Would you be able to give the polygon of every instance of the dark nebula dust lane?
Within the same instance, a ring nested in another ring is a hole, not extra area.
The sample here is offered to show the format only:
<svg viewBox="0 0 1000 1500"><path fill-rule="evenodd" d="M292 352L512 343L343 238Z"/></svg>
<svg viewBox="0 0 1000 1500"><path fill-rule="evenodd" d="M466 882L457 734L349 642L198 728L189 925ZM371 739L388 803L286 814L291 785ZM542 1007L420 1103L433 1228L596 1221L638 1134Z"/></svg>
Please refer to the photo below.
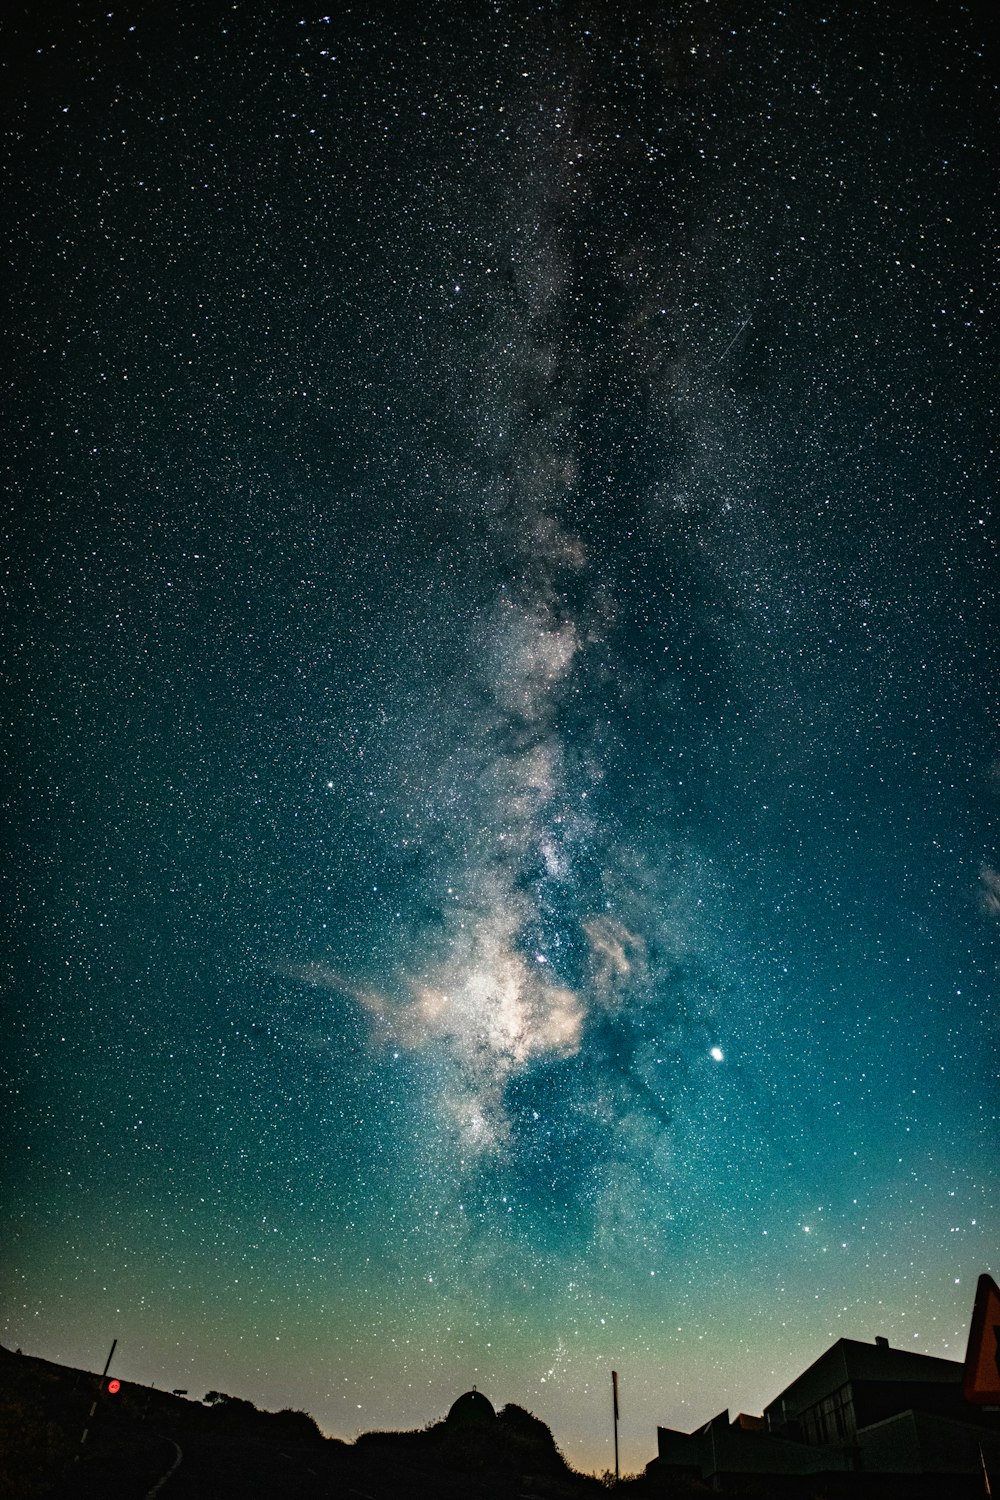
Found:
<svg viewBox="0 0 1000 1500"><path fill-rule="evenodd" d="M1000 891L996 513L990 485L996 309L989 245L990 37L976 10L761 4L424 6L417 14L181 3L168 15L130 1L109 11L84 3L8 21L4 129L15 172L4 218L13 285L4 582L4 743L9 771L4 1047L6 1119L3 1344L86 1367L118 1336L124 1377L309 1409L329 1433L424 1424L472 1384L542 1416L572 1463L604 1469L607 1370L622 1371L625 1467L652 1456L657 1421L687 1429L723 1406L754 1411L839 1335L961 1357L976 1274L996 1266L996 985Z"/></svg>

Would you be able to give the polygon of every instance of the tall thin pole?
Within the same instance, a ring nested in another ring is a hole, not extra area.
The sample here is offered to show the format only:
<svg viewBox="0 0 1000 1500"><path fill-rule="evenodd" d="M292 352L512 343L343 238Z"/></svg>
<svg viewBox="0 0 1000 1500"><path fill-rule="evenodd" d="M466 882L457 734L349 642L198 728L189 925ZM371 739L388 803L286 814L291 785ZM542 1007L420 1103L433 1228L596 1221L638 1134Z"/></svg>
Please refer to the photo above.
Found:
<svg viewBox="0 0 1000 1500"><path fill-rule="evenodd" d="M90 1425L96 1409L98 1397L111 1362L117 1343L117 1338L114 1338L101 1378L101 1383L92 1403L80 1440L80 1451L87 1440ZM78 1460L80 1455L79 1449L76 1456Z"/></svg>
<svg viewBox="0 0 1000 1500"><path fill-rule="evenodd" d="M103 1382L107 1374L117 1343L117 1337L113 1341L101 1378Z"/></svg>
<svg viewBox="0 0 1000 1500"><path fill-rule="evenodd" d="M613 1369L612 1374L613 1402L614 1432L615 1464L615 1476L616 1484L619 1480L619 1454L618 1431L619 1411L618 1388L618 1374Z"/></svg>

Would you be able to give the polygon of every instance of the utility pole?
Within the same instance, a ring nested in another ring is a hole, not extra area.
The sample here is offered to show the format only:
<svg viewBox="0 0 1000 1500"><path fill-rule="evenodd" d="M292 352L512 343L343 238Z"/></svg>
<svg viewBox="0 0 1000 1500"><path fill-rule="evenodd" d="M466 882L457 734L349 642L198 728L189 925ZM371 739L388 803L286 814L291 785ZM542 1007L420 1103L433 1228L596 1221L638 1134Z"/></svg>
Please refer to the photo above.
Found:
<svg viewBox="0 0 1000 1500"><path fill-rule="evenodd" d="M103 1386L117 1343L117 1338L114 1338L101 1378L99 1387L92 1403L88 1417L80 1439L80 1449L81 1451L87 1439L90 1425L96 1409L98 1397ZM79 1450L75 1458L81 1457Z"/></svg>
<svg viewBox="0 0 1000 1500"><path fill-rule="evenodd" d="M615 1475L616 1485L619 1481L619 1455L618 1432L619 1410L618 1383L618 1374L613 1369L612 1374L614 1433L615 1463Z"/></svg>

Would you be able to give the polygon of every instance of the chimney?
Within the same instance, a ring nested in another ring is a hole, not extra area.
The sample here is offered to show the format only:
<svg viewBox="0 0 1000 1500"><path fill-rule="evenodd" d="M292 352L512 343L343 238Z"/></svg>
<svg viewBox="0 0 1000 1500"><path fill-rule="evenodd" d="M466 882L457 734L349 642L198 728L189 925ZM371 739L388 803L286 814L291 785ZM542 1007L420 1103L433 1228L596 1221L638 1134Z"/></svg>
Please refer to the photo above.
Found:
<svg viewBox="0 0 1000 1500"><path fill-rule="evenodd" d="M876 1336L875 1341L876 1348L887 1349L890 1347L888 1338L883 1336Z"/></svg>

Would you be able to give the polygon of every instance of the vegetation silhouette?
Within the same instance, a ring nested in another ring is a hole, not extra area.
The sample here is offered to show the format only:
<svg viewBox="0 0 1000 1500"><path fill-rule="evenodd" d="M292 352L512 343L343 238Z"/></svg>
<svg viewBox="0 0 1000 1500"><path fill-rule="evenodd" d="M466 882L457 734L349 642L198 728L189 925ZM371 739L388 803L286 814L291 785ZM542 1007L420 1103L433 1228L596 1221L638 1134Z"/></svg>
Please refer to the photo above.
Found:
<svg viewBox="0 0 1000 1500"><path fill-rule="evenodd" d="M285 1408L276 1412L263 1411L247 1400L211 1390L203 1399L203 1404L211 1409L212 1420L218 1430L237 1433L243 1430L252 1430L259 1434L266 1434L275 1440L296 1443L322 1443L326 1441L314 1418L304 1411Z"/></svg>
<svg viewBox="0 0 1000 1500"><path fill-rule="evenodd" d="M541 1500L580 1500L604 1492L599 1480L575 1473L566 1463L545 1423L521 1406L508 1403L497 1414L484 1396L456 1401L460 1413L476 1412L474 1421L442 1419L416 1431L363 1432L353 1443L323 1436L313 1418L302 1410L263 1411L247 1399L210 1389L201 1401L122 1380L117 1394L109 1395L99 1376L0 1349L0 1500L105 1500L108 1494L148 1493L183 1455L172 1484L177 1494L211 1492L214 1500L279 1497L294 1493L298 1500L328 1500L331 1494L355 1492L379 1500L510 1500L532 1495ZM79 1440L94 1397L98 1405L85 1446Z"/></svg>
<svg viewBox="0 0 1000 1500"><path fill-rule="evenodd" d="M447 1419L413 1432L376 1431L360 1434L354 1445L359 1452L378 1457L381 1463L412 1464L427 1472L450 1472L511 1481L531 1476L563 1479L578 1478L566 1463L545 1423L517 1404L507 1404L494 1419L473 1422Z"/></svg>

